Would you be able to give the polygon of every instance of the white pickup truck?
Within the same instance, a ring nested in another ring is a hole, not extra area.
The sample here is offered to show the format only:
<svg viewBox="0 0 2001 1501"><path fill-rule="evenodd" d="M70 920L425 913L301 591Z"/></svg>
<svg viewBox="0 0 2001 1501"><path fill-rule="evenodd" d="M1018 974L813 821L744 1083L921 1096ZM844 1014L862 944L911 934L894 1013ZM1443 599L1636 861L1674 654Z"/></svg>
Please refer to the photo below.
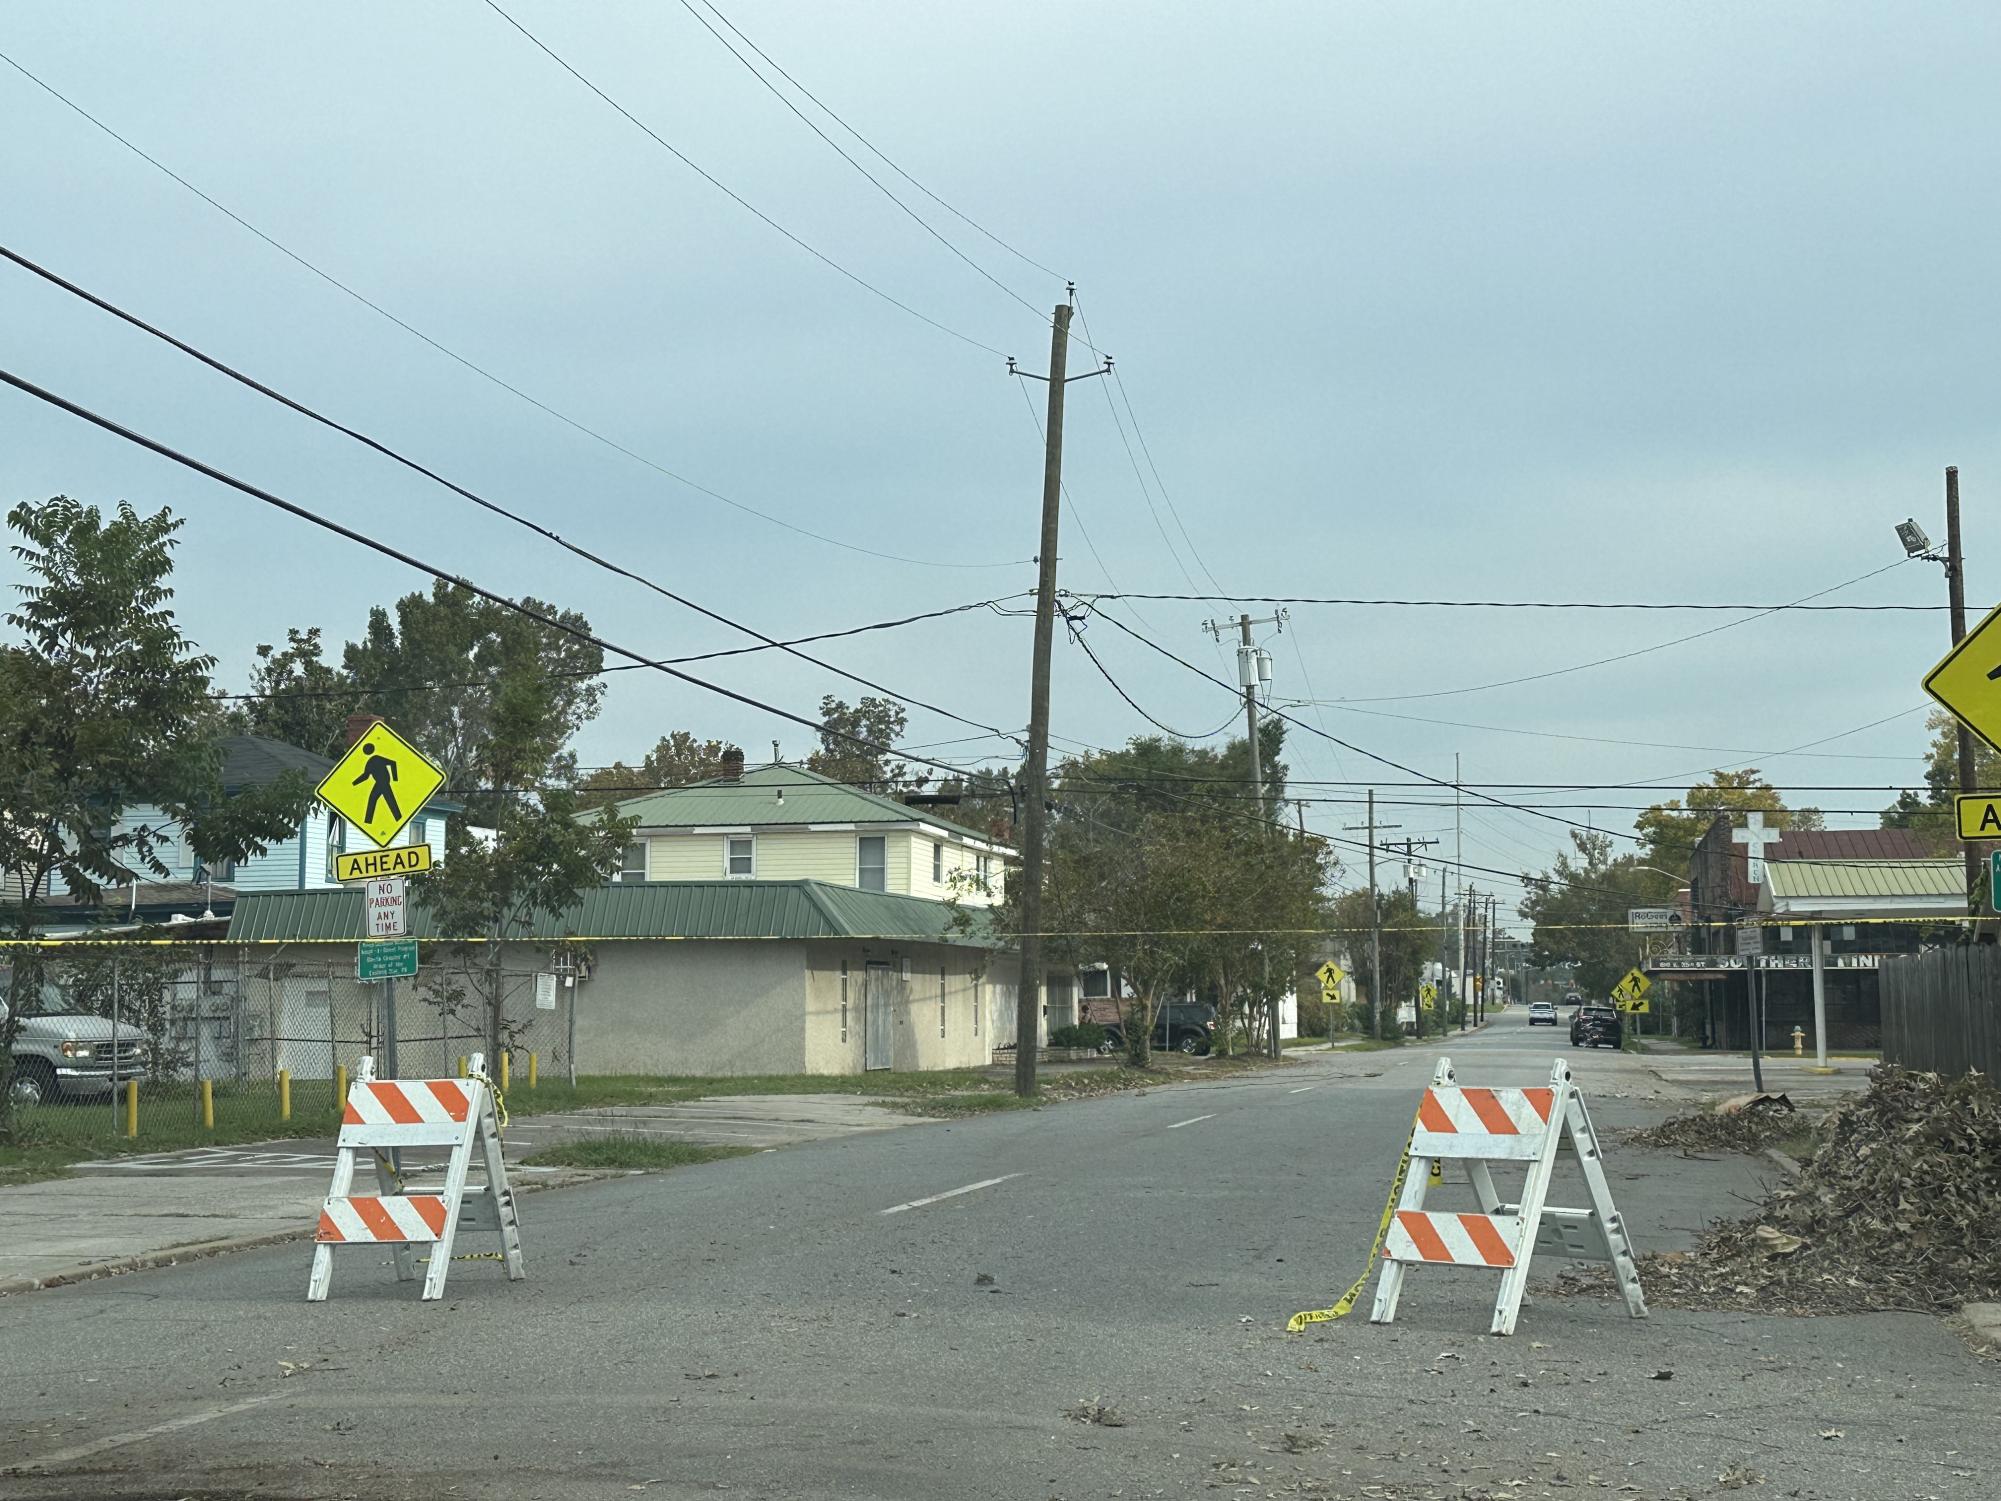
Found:
<svg viewBox="0 0 2001 1501"><path fill-rule="evenodd" d="M22 1018L12 1045L13 1069L9 1092L16 1104L38 1104L64 1098L104 1098L112 1092L117 1081L138 1077L143 1070L145 1034L137 1028L85 1013L45 1012ZM5 1024L6 1007L0 1004L0 1024Z"/></svg>

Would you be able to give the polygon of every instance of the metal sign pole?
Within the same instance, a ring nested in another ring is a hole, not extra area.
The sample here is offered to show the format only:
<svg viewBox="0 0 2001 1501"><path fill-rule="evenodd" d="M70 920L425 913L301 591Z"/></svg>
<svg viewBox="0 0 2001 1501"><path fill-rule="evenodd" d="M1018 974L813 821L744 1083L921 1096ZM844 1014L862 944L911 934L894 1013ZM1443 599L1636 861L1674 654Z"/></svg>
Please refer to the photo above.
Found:
<svg viewBox="0 0 2001 1501"><path fill-rule="evenodd" d="M386 1077L393 1080L401 1077L398 1065L398 1029L396 1007L396 983L393 977L382 980L384 1032L382 1046L383 1060Z"/></svg>

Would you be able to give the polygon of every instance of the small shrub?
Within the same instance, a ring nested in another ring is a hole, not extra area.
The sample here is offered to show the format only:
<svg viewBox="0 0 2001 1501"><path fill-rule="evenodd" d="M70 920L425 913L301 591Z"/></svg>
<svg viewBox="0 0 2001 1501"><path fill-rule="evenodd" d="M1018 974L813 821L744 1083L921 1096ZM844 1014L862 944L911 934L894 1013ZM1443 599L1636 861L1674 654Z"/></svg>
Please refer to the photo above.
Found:
<svg viewBox="0 0 2001 1501"><path fill-rule="evenodd" d="M1053 1048L1067 1048L1096 1049L1105 1042L1107 1030L1099 1024L1086 1022L1068 1025L1054 1029L1049 1035L1049 1046Z"/></svg>

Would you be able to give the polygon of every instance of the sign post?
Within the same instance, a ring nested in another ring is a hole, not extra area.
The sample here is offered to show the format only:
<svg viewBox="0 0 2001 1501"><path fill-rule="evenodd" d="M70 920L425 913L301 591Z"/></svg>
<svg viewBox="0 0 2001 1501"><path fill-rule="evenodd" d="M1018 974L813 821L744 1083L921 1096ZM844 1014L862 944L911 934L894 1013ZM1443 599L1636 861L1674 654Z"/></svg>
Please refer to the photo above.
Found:
<svg viewBox="0 0 2001 1501"><path fill-rule="evenodd" d="M1315 973L1321 984L1328 1017L1328 1037L1331 1046L1337 1027L1340 991L1339 987L1346 973L1340 966L1330 959L1319 966Z"/></svg>

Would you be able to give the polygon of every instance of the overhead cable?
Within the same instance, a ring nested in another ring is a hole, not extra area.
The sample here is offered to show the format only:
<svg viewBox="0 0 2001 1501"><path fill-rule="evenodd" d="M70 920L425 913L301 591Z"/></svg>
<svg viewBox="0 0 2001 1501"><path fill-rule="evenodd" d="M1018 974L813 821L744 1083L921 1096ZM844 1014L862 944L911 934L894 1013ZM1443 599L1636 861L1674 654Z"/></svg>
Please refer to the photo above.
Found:
<svg viewBox="0 0 2001 1501"><path fill-rule="evenodd" d="M595 442L683 486L741 512L798 535L857 554L917 566L958 569L987 569L1022 566L1030 560L972 563L915 557L882 551L808 529L739 500L681 474L540 399L430 335L319 266L235 212L46 82L3 51L0 59L93 126L301 268L468 371Z"/></svg>

